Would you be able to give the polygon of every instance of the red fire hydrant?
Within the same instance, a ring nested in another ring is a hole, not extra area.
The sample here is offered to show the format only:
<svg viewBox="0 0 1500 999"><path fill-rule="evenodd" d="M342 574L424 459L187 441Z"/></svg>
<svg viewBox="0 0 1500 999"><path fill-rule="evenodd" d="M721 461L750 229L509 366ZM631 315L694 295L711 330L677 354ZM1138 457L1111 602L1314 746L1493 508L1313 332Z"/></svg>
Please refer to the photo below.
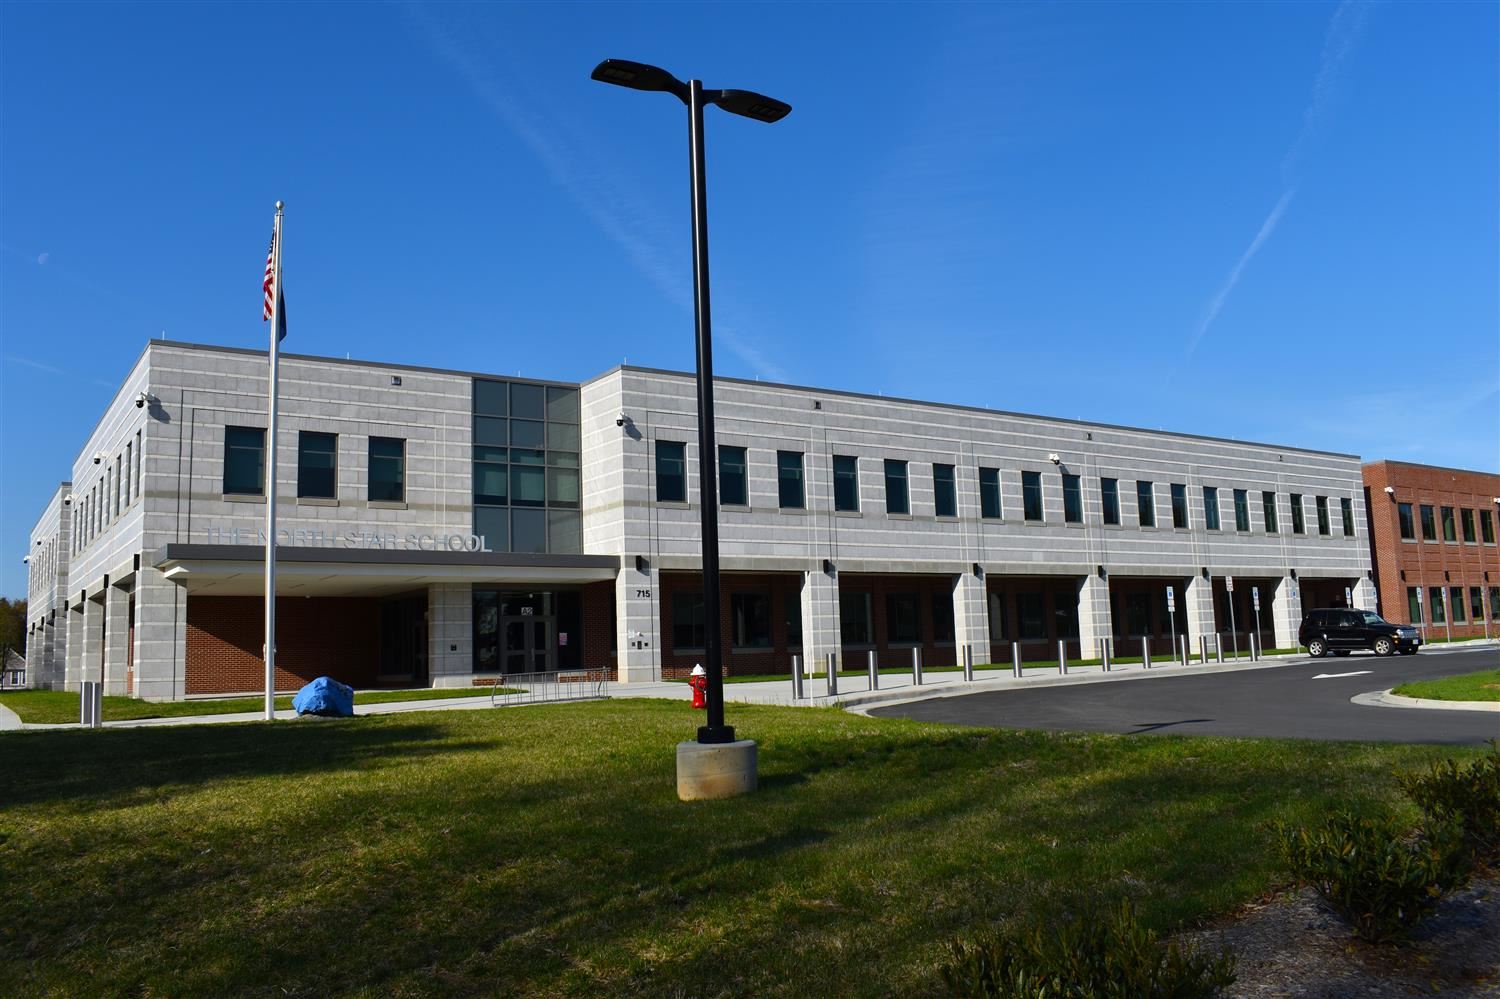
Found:
<svg viewBox="0 0 1500 999"><path fill-rule="evenodd" d="M692 707L696 709L706 709L706 673L700 663L693 668L689 681L692 692Z"/></svg>

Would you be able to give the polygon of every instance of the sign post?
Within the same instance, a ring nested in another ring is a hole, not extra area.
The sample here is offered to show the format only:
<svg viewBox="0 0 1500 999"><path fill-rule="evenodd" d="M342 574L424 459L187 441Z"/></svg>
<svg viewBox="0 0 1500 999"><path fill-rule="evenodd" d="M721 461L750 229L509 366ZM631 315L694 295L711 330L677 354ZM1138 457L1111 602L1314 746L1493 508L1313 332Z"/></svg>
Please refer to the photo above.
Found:
<svg viewBox="0 0 1500 999"><path fill-rule="evenodd" d="M1172 659L1177 659L1178 637L1175 627L1175 588L1169 584L1166 589L1166 599L1169 616L1169 626L1173 650Z"/></svg>
<svg viewBox="0 0 1500 999"><path fill-rule="evenodd" d="M1232 645L1234 652L1234 657L1237 661L1239 657L1238 652L1235 618L1234 597L1234 585L1232 575L1226 575L1225 581L1230 620Z"/></svg>
<svg viewBox="0 0 1500 999"><path fill-rule="evenodd" d="M1261 633L1260 612L1260 603L1258 586L1252 586L1252 600L1255 618L1255 638L1252 642L1257 641Z"/></svg>

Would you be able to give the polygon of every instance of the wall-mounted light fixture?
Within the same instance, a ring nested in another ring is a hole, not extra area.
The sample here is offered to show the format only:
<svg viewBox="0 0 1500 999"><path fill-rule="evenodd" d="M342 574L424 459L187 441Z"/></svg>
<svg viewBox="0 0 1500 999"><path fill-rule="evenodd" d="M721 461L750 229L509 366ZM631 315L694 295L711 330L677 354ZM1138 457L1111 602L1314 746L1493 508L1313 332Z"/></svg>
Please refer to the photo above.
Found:
<svg viewBox="0 0 1500 999"><path fill-rule="evenodd" d="M1060 453L1048 453L1048 460L1055 465L1059 465L1062 459Z"/></svg>
<svg viewBox="0 0 1500 999"><path fill-rule="evenodd" d="M1405 570L1399 570L1399 579L1405 582L1406 578L1406 574Z"/></svg>
<svg viewBox="0 0 1500 999"><path fill-rule="evenodd" d="M1388 495L1394 497L1395 491L1393 486L1388 485L1384 488L1384 492Z"/></svg>
<svg viewBox="0 0 1500 999"><path fill-rule="evenodd" d="M827 575L832 576L836 574L836 566L830 559L824 559L822 563L823 572Z"/></svg>
<svg viewBox="0 0 1500 999"><path fill-rule="evenodd" d="M982 579L984 578L984 569L981 563L975 562L972 566L973 575L977 578Z"/></svg>
<svg viewBox="0 0 1500 999"><path fill-rule="evenodd" d="M1444 570L1444 577L1445 581L1451 581L1449 571Z"/></svg>
<svg viewBox="0 0 1500 999"><path fill-rule="evenodd" d="M400 387L403 383L402 376L396 375L392 375L390 385Z"/></svg>
<svg viewBox="0 0 1500 999"><path fill-rule="evenodd" d="M650 565L649 560L644 555L637 555L635 558L636 571L643 574L649 573Z"/></svg>
<svg viewBox="0 0 1500 999"><path fill-rule="evenodd" d="M1297 571L1294 569L1289 569L1289 574L1290 578L1294 580L1297 579Z"/></svg>
<svg viewBox="0 0 1500 999"><path fill-rule="evenodd" d="M1202 567L1201 572L1202 578L1206 579L1210 579L1210 573L1208 567Z"/></svg>
<svg viewBox="0 0 1500 999"><path fill-rule="evenodd" d="M1107 578L1106 568L1102 565L1097 565L1096 568L1097 576L1102 579Z"/></svg>

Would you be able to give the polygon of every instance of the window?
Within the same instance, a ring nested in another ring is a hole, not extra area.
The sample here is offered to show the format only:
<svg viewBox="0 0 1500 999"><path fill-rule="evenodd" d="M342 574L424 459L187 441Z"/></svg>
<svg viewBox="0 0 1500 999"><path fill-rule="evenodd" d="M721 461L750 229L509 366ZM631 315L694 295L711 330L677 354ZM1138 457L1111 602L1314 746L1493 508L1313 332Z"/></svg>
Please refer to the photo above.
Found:
<svg viewBox="0 0 1500 999"><path fill-rule="evenodd" d="M800 592L792 591L784 594L784 616L787 647L792 650L796 650L803 644L801 596Z"/></svg>
<svg viewBox="0 0 1500 999"><path fill-rule="evenodd" d="M695 650L704 648L704 599L701 591L674 593L672 603L672 633L674 650Z"/></svg>
<svg viewBox="0 0 1500 999"><path fill-rule="evenodd" d="M1492 620L1500 619L1500 587L1494 586L1488 587L1489 599L1489 615Z"/></svg>
<svg viewBox="0 0 1500 999"><path fill-rule="evenodd" d="M132 489L133 480L133 445L130 441L126 445L124 466L125 470L125 503L127 507L133 502L135 495Z"/></svg>
<svg viewBox="0 0 1500 999"><path fill-rule="evenodd" d="M1138 522L1141 527L1155 527L1153 483L1147 481L1137 481Z"/></svg>
<svg viewBox="0 0 1500 999"><path fill-rule="evenodd" d="M1026 521L1043 521L1043 499L1040 472L1022 471L1023 495L1023 516Z"/></svg>
<svg viewBox="0 0 1500 999"><path fill-rule="evenodd" d="M1321 496L1315 497L1315 503L1317 515L1318 531L1320 535L1326 536L1330 534L1330 527L1327 497Z"/></svg>
<svg viewBox="0 0 1500 999"><path fill-rule="evenodd" d="M1118 480L1113 478L1101 478L1101 494L1103 523L1110 525L1120 525L1120 514L1118 490Z"/></svg>
<svg viewBox="0 0 1500 999"><path fill-rule="evenodd" d="M1236 530L1247 533L1250 529L1247 491L1242 489L1234 489L1233 496Z"/></svg>
<svg viewBox="0 0 1500 999"><path fill-rule="evenodd" d="M111 499L112 503L112 517L117 517L123 507L122 498L123 480L121 474L121 456L115 456L112 477Z"/></svg>
<svg viewBox="0 0 1500 999"><path fill-rule="evenodd" d="M1415 527L1412 503L1398 503L1397 508L1398 515L1399 537L1404 540L1415 540Z"/></svg>
<svg viewBox="0 0 1500 999"><path fill-rule="evenodd" d="M871 612L871 593L840 591L840 623L842 644L848 646L860 646L873 644L873 624Z"/></svg>
<svg viewBox="0 0 1500 999"><path fill-rule="evenodd" d="M933 640L937 643L953 643L955 639L955 628L953 602L951 595L945 592L933 592L931 596L931 603L933 627Z"/></svg>
<svg viewBox="0 0 1500 999"><path fill-rule="evenodd" d="M906 514L910 513L909 504L907 474L907 462L898 460L886 459L884 463L884 471L887 514Z"/></svg>
<svg viewBox="0 0 1500 999"><path fill-rule="evenodd" d="M987 594L990 641L994 643L1006 641L1008 633L1005 601L1002 594L991 592ZM949 603L951 608L951 599Z"/></svg>
<svg viewBox="0 0 1500 999"><path fill-rule="evenodd" d="M1449 604L1454 623L1462 623L1466 621L1465 611L1464 588L1460 586L1452 586L1449 591Z"/></svg>
<svg viewBox="0 0 1500 999"><path fill-rule="evenodd" d="M769 595L762 593L734 593L730 597L732 647L739 649L769 648L771 644L770 613Z"/></svg>
<svg viewBox="0 0 1500 999"><path fill-rule="evenodd" d="M857 457L835 455L833 459L834 493L835 511L859 511L858 472Z"/></svg>
<svg viewBox="0 0 1500 999"><path fill-rule="evenodd" d="M1347 537L1353 537L1355 533L1353 513L1352 510L1352 500L1349 498L1340 498L1340 505L1343 535Z"/></svg>
<svg viewBox="0 0 1500 999"><path fill-rule="evenodd" d="M1472 544L1476 542L1474 511L1467 509L1460 510L1461 515L1462 531L1464 542Z"/></svg>
<svg viewBox="0 0 1500 999"><path fill-rule="evenodd" d="M1408 605L1409 624L1421 624L1423 620L1422 607L1418 588L1408 586L1406 590Z"/></svg>
<svg viewBox="0 0 1500 999"><path fill-rule="evenodd" d="M1301 494L1290 494L1290 500L1292 519L1293 534L1305 534L1305 528L1303 503Z"/></svg>
<svg viewBox="0 0 1500 999"><path fill-rule="evenodd" d="M784 509L805 509L803 454L799 452L777 451L777 459L779 508Z"/></svg>
<svg viewBox="0 0 1500 999"><path fill-rule="evenodd" d="M372 501L403 502L405 498L404 483L404 439L371 437L369 443L368 499Z"/></svg>
<svg viewBox="0 0 1500 999"><path fill-rule="evenodd" d="M1203 491L1206 529L1216 531L1220 529L1220 512L1217 487L1204 486Z"/></svg>
<svg viewBox="0 0 1500 999"><path fill-rule="evenodd" d="M922 633L919 595L910 593L889 593L886 598L888 642L892 644L919 645L922 641Z"/></svg>
<svg viewBox="0 0 1500 999"><path fill-rule="evenodd" d="M747 453L744 447L720 445L718 450L719 454L719 498L722 506L748 506Z"/></svg>
<svg viewBox="0 0 1500 999"><path fill-rule="evenodd" d="M939 517L957 517L955 471L953 464L935 464L933 466L933 478L935 515Z"/></svg>
<svg viewBox="0 0 1500 999"><path fill-rule="evenodd" d="M1081 523L1083 519L1081 492L1081 481L1079 475L1064 473L1062 477L1064 513L1064 520L1068 523Z"/></svg>
<svg viewBox="0 0 1500 999"><path fill-rule="evenodd" d="M1470 620L1477 622L1484 620L1484 612L1482 595L1482 591L1480 587L1474 586L1469 588Z"/></svg>
<svg viewBox="0 0 1500 999"><path fill-rule="evenodd" d="M1035 592L1018 593L1016 597L1020 636L1020 640L1044 640L1047 636L1043 594Z"/></svg>
<svg viewBox="0 0 1500 999"><path fill-rule="evenodd" d="M264 455L265 429L236 427L225 427L225 449L223 491L227 494L264 495Z"/></svg>
<svg viewBox="0 0 1500 999"><path fill-rule="evenodd" d="M1443 591L1441 587L1432 587L1429 591L1429 603L1432 624L1444 624L1446 619L1443 596Z"/></svg>
<svg viewBox="0 0 1500 999"><path fill-rule="evenodd" d="M1437 537L1434 509L1432 505L1423 504L1419 507L1423 541L1435 541Z"/></svg>
<svg viewBox="0 0 1500 999"><path fill-rule="evenodd" d="M336 498L336 462L337 438L335 434L306 431L300 431L299 436L298 467L298 498Z"/></svg>
<svg viewBox="0 0 1500 999"><path fill-rule="evenodd" d="M142 466L144 462L144 456L142 448L142 431L138 430L136 434L134 477L134 493L138 498L141 493L141 486Z"/></svg>
<svg viewBox="0 0 1500 999"><path fill-rule="evenodd" d="M988 519L999 519L1002 514L999 475L998 469L980 467L979 472L979 477L981 508L981 517Z"/></svg>
<svg viewBox="0 0 1500 999"><path fill-rule="evenodd" d="M1457 538L1454 517L1454 508L1445 506L1441 508L1441 516L1443 539L1449 542L1456 542Z"/></svg>
<svg viewBox="0 0 1500 999"><path fill-rule="evenodd" d="M1173 528L1188 528L1188 508L1186 494L1186 485L1174 483L1170 487Z"/></svg>
<svg viewBox="0 0 1500 999"><path fill-rule="evenodd" d="M1263 491L1262 496L1263 515L1266 533L1277 533L1278 527L1276 511L1276 494L1272 491Z"/></svg>
<svg viewBox="0 0 1500 999"><path fill-rule="evenodd" d="M1495 536L1492 516L1490 510L1481 510L1479 514L1480 518L1481 537L1483 542L1487 544L1495 544Z"/></svg>
<svg viewBox="0 0 1500 999"><path fill-rule="evenodd" d="M686 476L685 443L658 440L656 447L656 482L658 502L686 502Z"/></svg>

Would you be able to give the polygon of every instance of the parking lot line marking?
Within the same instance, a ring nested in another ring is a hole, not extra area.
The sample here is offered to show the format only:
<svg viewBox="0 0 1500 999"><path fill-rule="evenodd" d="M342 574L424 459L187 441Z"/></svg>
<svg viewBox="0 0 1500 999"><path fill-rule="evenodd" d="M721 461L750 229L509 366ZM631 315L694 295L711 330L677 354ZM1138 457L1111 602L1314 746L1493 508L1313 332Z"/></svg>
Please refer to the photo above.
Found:
<svg viewBox="0 0 1500 999"><path fill-rule="evenodd" d="M1349 677L1369 674L1373 672L1369 670L1363 670L1336 674L1317 674L1312 679L1338 678Z"/></svg>

